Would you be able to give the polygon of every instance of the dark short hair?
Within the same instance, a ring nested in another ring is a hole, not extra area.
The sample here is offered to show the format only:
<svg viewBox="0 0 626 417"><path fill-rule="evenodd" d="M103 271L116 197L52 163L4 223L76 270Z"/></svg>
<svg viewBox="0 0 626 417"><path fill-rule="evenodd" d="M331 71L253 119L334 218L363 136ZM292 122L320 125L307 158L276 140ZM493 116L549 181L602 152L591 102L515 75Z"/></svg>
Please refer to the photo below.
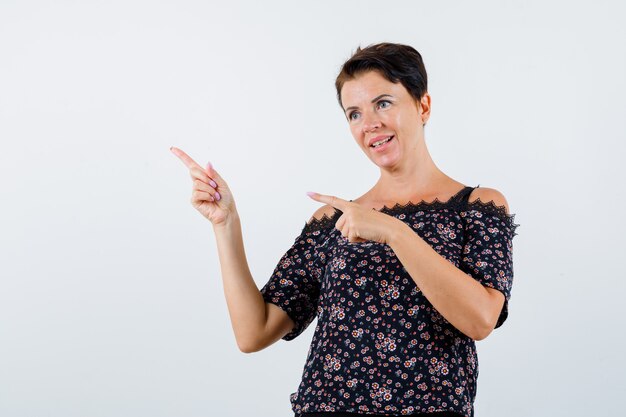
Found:
<svg viewBox="0 0 626 417"><path fill-rule="evenodd" d="M414 99L420 100L427 91L427 75L421 54L411 46L401 44L384 42L370 45L363 49L359 46L356 51L343 65L335 83L339 105L343 108L341 97L341 90L345 82L353 79L362 73L372 70L378 71L384 77L391 82L395 83L400 82Z"/></svg>

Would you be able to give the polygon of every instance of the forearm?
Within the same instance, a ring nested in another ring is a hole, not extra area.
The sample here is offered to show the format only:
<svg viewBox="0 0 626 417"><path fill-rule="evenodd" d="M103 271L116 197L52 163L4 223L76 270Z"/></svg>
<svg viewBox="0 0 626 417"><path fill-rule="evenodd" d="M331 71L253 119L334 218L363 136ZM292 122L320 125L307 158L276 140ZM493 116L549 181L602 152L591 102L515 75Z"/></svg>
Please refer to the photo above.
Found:
<svg viewBox="0 0 626 417"><path fill-rule="evenodd" d="M456 328L466 335L476 340L480 340L485 333L488 323L490 294L481 283L457 267L437 252L427 243L407 224L398 220L391 234L389 245L417 286L437 311Z"/></svg>
<svg viewBox="0 0 626 417"><path fill-rule="evenodd" d="M225 225L215 226L214 231L216 239L225 296L232 326L238 346L243 351L249 351L253 349L265 325L266 315L265 302L250 272L244 250L240 218L236 215Z"/></svg>

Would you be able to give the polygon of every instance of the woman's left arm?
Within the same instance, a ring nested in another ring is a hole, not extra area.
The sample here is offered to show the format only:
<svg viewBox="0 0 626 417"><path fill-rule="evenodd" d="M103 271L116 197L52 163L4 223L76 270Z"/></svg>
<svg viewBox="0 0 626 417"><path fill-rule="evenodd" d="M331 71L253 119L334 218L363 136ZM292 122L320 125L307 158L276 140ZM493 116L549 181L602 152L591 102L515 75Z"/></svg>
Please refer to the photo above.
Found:
<svg viewBox="0 0 626 417"><path fill-rule="evenodd" d="M475 340L481 340L487 337L494 328L505 300L503 293L495 289L486 287L473 277L460 269L437 252L426 242L407 224L399 219L395 219L394 226L389 232L388 244L423 294L440 314L455 327L469 337ZM508 214L508 206L505 199L500 193L496 192L495 204L500 206L504 205Z"/></svg>

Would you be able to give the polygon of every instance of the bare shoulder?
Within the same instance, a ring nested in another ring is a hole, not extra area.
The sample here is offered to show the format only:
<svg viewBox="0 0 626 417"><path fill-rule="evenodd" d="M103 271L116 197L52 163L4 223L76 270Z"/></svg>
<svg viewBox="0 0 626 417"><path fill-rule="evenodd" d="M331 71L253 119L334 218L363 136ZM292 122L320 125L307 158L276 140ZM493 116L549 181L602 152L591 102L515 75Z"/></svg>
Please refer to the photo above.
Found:
<svg viewBox="0 0 626 417"><path fill-rule="evenodd" d="M316 210L307 223L311 223L315 220L321 220L324 216L325 215L329 218L334 214L335 210L336 209L332 206L327 204Z"/></svg>
<svg viewBox="0 0 626 417"><path fill-rule="evenodd" d="M492 201L496 206L500 207L504 206L506 214L510 214L508 203L506 199L502 193L496 189L479 187L473 190L469 197L469 201L470 203L480 199L481 202L486 203Z"/></svg>

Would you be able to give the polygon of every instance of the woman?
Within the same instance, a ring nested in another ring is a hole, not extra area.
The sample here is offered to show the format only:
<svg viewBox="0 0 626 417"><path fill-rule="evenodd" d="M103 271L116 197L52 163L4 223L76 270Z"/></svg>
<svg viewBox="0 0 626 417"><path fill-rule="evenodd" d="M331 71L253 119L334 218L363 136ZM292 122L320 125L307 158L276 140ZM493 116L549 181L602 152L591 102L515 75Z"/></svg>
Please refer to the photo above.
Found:
<svg viewBox="0 0 626 417"><path fill-rule="evenodd" d="M280 339L292 340L304 331L314 318L318 319L298 390L289 396L295 416L432 415L473 417L478 369L475 341L484 339L507 319L513 275L512 242L516 227L503 194L491 188L468 187L443 173L434 163L425 144L424 127L430 115L430 97L427 91L427 76L421 56L412 46L383 43L358 49L344 65L336 81L337 97L358 146L380 170L380 178L368 192L353 200L308 192L312 199L326 204L313 213L260 292L249 272L244 254L239 219L228 185L210 165L204 170L178 149L173 150L188 166L194 182L192 204L214 224L228 307L238 345L243 352L258 352Z"/></svg>

